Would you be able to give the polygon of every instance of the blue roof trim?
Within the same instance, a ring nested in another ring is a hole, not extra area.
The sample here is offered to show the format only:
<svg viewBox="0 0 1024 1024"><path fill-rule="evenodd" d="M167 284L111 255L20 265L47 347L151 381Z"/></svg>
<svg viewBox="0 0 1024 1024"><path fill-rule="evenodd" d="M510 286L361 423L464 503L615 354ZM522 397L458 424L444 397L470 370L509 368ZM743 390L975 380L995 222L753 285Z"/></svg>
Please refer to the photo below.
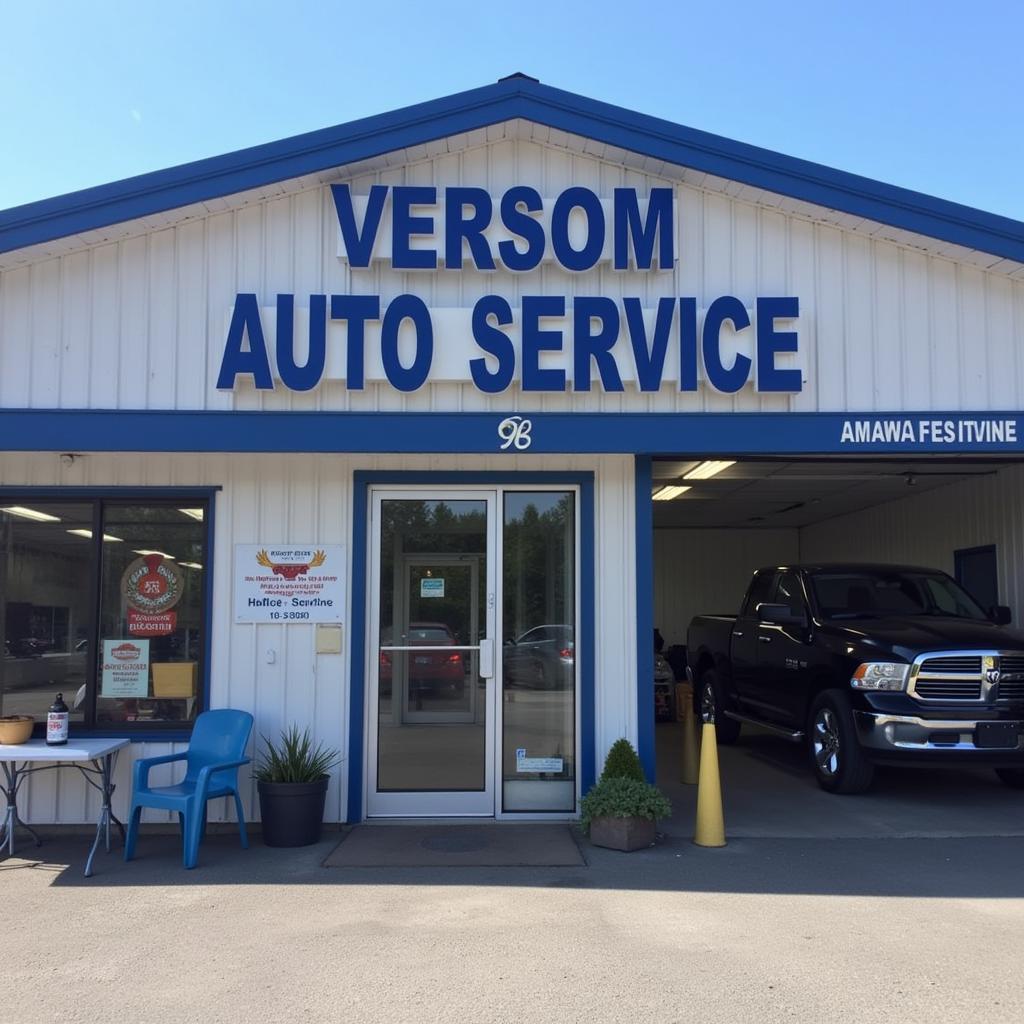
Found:
<svg viewBox="0 0 1024 1024"><path fill-rule="evenodd" d="M1024 262L1024 223L828 167L731 140L537 83L525 77L512 77L492 85L279 141L26 205L0 212L0 253L323 170L515 118L525 119L669 162L1005 258Z"/></svg>

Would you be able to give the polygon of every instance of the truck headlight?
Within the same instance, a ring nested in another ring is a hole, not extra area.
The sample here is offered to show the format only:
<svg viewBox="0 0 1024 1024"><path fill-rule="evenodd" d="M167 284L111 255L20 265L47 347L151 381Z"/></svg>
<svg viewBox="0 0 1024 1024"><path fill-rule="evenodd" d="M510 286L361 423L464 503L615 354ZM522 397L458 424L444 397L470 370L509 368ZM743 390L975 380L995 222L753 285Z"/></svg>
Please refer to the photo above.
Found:
<svg viewBox="0 0 1024 1024"><path fill-rule="evenodd" d="M854 672L850 682L852 687L864 690L883 691L904 691L906 687L910 669L910 665L901 663L869 662L860 664Z"/></svg>

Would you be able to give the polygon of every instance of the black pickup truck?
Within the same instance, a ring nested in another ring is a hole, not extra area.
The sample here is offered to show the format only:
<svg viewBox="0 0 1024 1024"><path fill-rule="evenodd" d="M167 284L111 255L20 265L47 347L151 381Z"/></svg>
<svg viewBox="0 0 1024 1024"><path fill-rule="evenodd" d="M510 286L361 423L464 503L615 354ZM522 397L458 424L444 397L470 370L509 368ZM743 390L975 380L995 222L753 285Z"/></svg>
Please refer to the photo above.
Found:
<svg viewBox="0 0 1024 1024"><path fill-rule="evenodd" d="M1024 633L1005 628L1011 613L1004 605L985 610L947 574L931 569L891 565L818 564L763 568L754 574L739 615L706 615L693 618L687 636L687 667L698 713L714 713L719 743L734 742L744 721L761 726L792 741L807 743L811 764L821 787L835 793L859 793L871 784L875 763L948 761L991 765L1005 784L1024 789Z"/></svg>

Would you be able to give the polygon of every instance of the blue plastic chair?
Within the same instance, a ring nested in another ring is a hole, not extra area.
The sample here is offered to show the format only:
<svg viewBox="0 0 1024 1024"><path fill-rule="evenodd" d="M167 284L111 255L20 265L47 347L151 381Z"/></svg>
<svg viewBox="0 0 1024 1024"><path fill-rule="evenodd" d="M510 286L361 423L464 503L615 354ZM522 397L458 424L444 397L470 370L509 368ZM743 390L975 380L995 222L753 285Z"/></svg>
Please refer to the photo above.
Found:
<svg viewBox="0 0 1024 1024"><path fill-rule="evenodd" d="M150 807L177 811L182 829L184 867L188 869L196 867L199 844L205 831L207 800L234 795L242 849L249 846L237 780L238 768L251 760L243 756L253 725L253 716L246 711L231 709L218 709L201 713L196 720L188 751L138 760L133 765L133 787L129 820L125 844L125 861L133 859L142 807ZM148 783L149 770L154 766L183 760L188 761L184 780L172 786L150 787Z"/></svg>

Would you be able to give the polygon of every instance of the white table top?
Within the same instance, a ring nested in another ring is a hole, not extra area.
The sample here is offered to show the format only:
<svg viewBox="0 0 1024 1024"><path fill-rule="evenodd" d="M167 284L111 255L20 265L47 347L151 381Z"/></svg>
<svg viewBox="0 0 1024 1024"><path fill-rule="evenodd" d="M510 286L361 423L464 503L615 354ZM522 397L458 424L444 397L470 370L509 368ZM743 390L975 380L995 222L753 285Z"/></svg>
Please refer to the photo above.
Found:
<svg viewBox="0 0 1024 1024"><path fill-rule="evenodd" d="M79 738L69 739L66 745L48 746L43 739L32 739L21 744L0 744L0 761L11 762L60 762L87 761L103 757L128 745L130 741L124 738Z"/></svg>

